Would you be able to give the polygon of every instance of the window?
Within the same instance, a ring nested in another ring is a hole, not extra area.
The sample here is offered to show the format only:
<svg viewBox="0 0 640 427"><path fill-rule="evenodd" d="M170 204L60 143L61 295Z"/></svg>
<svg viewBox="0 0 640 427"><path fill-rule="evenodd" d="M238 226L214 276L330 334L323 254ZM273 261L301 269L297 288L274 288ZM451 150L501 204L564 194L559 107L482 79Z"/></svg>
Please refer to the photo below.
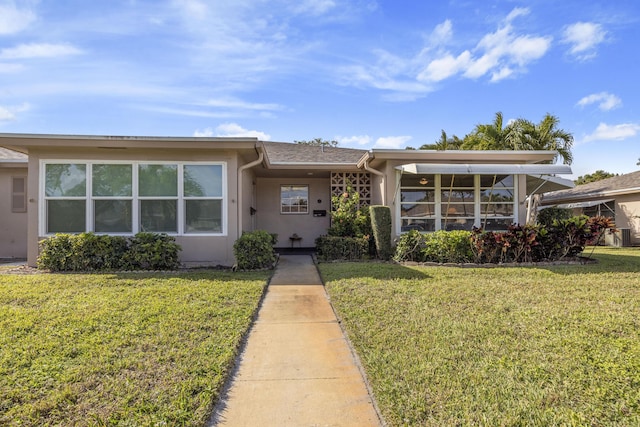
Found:
<svg viewBox="0 0 640 427"><path fill-rule="evenodd" d="M44 193L45 199L46 233L70 233L87 231L86 220L86 184L87 180L85 164L47 164L45 170L45 186Z"/></svg>
<svg viewBox="0 0 640 427"><path fill-rule="evenodd" d="M307 185L281 185L281 214L308 214L308 199L309 191Z"/></svg>
<svg viewBox="0 0 640 427"><path fill-rule="evenodd" d="M12 177L12 197L11 208L13 213L23 213L27 211L27 204L26 177Z"/></svg>
<svg viewBox="0 0 640 427"><path fill-rule="evenodd" d="M44 163L43 196L46 208L41 221L44 234L63 232L73 233L88 231L107 233L133 234L142 231L181 234L223 234L226 230L224 220L225 194L225 165L221 163L127 163Z"/></svg>
<svg viewBox="0 0 640 427"><path fill-rule="evenodd" d="M436 174L409 174L402 176L400 191L400 211L401 231L417 230L426 232L438 230L470 230L475 226L490 230L504 230L516 220L516 205L514 175Z"/></svg>
<svg viewBox="0 0 640 427"><path fill-rule="evenodd" d="M480 175L480 200L481 228L488 230L506 230L508 226L515 222L514 209L515 204L514 181L513 175Z"/></svg>

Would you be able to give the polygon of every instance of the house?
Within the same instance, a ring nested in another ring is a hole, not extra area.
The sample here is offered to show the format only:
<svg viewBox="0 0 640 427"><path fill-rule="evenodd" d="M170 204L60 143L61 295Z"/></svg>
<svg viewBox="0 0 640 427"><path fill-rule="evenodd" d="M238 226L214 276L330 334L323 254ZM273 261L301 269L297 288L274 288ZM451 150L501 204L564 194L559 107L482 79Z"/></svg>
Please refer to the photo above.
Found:
<svg viewBox="0 0 640 427"><path fill-rule="evenodd" d="M130 235L140 231L165 232L175 236L182 248L181 261L187 265L230 265L234 263L233 244L243 231L262 229L278 235L278 247L313 247L318 236L325 234L330 225L331 196L341 194L349 187L360 193L362 204L383 204L391 207L394 235L413 229L426 232L438 230L469 229L475 226L496 230L504 229L511 223L525 223L527 216L527 195L568 187L567 182L554 175L571 173L569 166L550 164L556 152L538 151L474 151L364 150L261 141L255 138L224 138L0 134L0 145L28 156L28 207L27 255L30 266L36 263L39 240L59 232L88 232Z"/></svg>
<svg viewBox="0 0 640 427"><path fill-rule="evenodd" d="M613 218L619 231L613 236L607 235L607 244L618 246L640 245L640 171L617 176L577 186L575 188L544 193L540 204L541 208L554 206L572 209L575 214L585 214L589 216L605 216Z"/></svg>
<svg viewBox="0 0 640 427"><path fill-rule="evenodd" d="M23 154L0 147L0 200L3 200L0 204L0 259L14 259L26 258L27 248L27 156Z"/></svg>

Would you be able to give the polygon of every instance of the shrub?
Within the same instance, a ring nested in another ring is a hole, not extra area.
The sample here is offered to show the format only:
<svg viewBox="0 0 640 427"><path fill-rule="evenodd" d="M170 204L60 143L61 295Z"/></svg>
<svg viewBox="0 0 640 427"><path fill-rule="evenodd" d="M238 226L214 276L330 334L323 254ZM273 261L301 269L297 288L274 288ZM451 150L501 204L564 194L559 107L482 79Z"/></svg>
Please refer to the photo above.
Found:
<svg viewBox="0 0 640 427"><path fill-rule="evenodd" d="M321 236L316 239L316 249L318 258L325 261L334 260L361 260L367 258L369 251L369 238L365 236L363 237L350 237L328 236Z"/></svg>
<svg viewBox="0 0 640 427"><path fill-rule="evenodd" d="M371 206L369 209L370 213L372 230L375 241L376 249L379 259L387 260L392 256L391 235L391 212L389 206Z"/></svg>
<svg viewBox="0 0 640 427"><path fill-rule="evenodd" d="M346 190L342 195L332 197L331 226L328 231L329 236L348 237L359 237L371 235L371 225L369 215L369 210L365 207L360 208L360 198L359 193L355 191L349 185Z"/></svg>
<svg viewBox="0 0 640 427"><path fill-rule="evenodd" d="M402 262L408 261L419 262L424 262L424 255L423 250L425 246L426 234L421 233L416 230L410 230L410 231L401 235L398 241L393 258L395 261Z"/></svg>
<svg viewBox="0 0 640 427"><path fill-rule="evenodd" d="M427 261L443 263L456 263L471 262L473 258L470 239L471 232L464 230L459 230L447 231L441 230L426 235L425 245L422 251L424 260Z"/></svg>
<svg viewBox="0 0 640 427"><path fill-rule="evenodd" d="M548 227L552 225L554 221L567 220L573 216L572 210L563 208L554 207L551 207L540 210L537 215L537 220L538 224Z"/></svg>
<svg viewBox="0 0 640 427"><path fill-rule="evenodd" d="M129 247L124 257L123 263L123 268L136 270L140 269L145 270L171 270L179 267L179 252L182 248L175 241L175 237L163 233L161 234L141 232L129 239Z"/></svg>
<svg viewBox="0 0 640 427"><path fill-rule="evenodd" d="M72 266L73 243L72 239L74 235L60 233L48 238L40 241L40 252L37 261L37 267L40 269L46 269L54 272L71 270Z"/></svg>
<svg viewBox="0 0 640 427"><path fill-rule="evenodd" d="M276 254L273 246L277 241L277 235L269 233L263 230L258 230L251 232L243 232L242 236L235 242L233 247L238 269L249 270L271 268L274 264L276 260Z"/></svg>
<svg viewBox="0 0 640 427"><path fill-rule="evenodd" d="M128 239L121 236L98 235L89 232L75 235L67 234L57 234L40 242L40 252L37 262L38 268L54 271L91 271L145 269L159 270L164 269L174 269L179 267L178 255L181 248L175 242L175 238L164 234L139 233Z"/></svg>

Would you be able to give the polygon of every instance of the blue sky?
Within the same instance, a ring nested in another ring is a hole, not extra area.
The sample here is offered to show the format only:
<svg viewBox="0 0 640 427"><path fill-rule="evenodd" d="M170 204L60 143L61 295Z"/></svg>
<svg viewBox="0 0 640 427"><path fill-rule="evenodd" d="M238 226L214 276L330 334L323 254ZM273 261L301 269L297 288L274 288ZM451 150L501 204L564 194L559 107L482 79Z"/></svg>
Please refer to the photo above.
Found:
<svg viewBox="0 0 640 427"><path fill-rule="evenodd" d="M538 123L547 112L560 118L560 127L574 134L574 177L600 169L616 173L634 172L640 153L640 4L637 0L437 1L397 0L102 0L0 0L0 132L118 135L197 136L255 136L272 142L319 138L338 140L343 147L370 148L401 148L435 142L443 131L463 137L477 124L491 122L499 110L507 121L521 117Z"/></svg>

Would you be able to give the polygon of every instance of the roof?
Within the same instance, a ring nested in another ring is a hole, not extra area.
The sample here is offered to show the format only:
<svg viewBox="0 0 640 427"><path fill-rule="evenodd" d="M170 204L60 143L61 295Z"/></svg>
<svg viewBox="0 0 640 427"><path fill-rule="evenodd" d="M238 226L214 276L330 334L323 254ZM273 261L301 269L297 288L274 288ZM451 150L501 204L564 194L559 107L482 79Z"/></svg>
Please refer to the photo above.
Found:
<svg viewBox="0 0 640 427"><path fill-rule="evenodd" d="M136 148L193 149L207 149L214 148L219 149L254 150L258 139L251 137L183 137L151 136L120 136L86 135L33 134L0 133L0 146L27 154L30 148L47 147L76 147L104 149L121 148L119 149Z"/></svg>
<svg viewBox="0 0 640 427"><path fill-rule="evenodd" d="M317 146L302 144L275 142L263 142L267 162L271 168L283 167L302 166L306 167L310 166L333 165L347 165L355 169L358 162L368 151L364 150L337 147Z"/></svg>
<svg viewBox="0 0 640 427"><path fill-rule="evenodd" d="M547 205L567 201L581 200L600 197L609 197L624 194L640 193L640 171L625 174L586 184L578 185L572 189L545 193L541 205Z"/></svg>
<svg viewBox="0 0 640 427"><path fill-rule="evenodd" d="M1 147L0 148L0 163L27 163L28 159L27 155L11 150Z"/></svg>

